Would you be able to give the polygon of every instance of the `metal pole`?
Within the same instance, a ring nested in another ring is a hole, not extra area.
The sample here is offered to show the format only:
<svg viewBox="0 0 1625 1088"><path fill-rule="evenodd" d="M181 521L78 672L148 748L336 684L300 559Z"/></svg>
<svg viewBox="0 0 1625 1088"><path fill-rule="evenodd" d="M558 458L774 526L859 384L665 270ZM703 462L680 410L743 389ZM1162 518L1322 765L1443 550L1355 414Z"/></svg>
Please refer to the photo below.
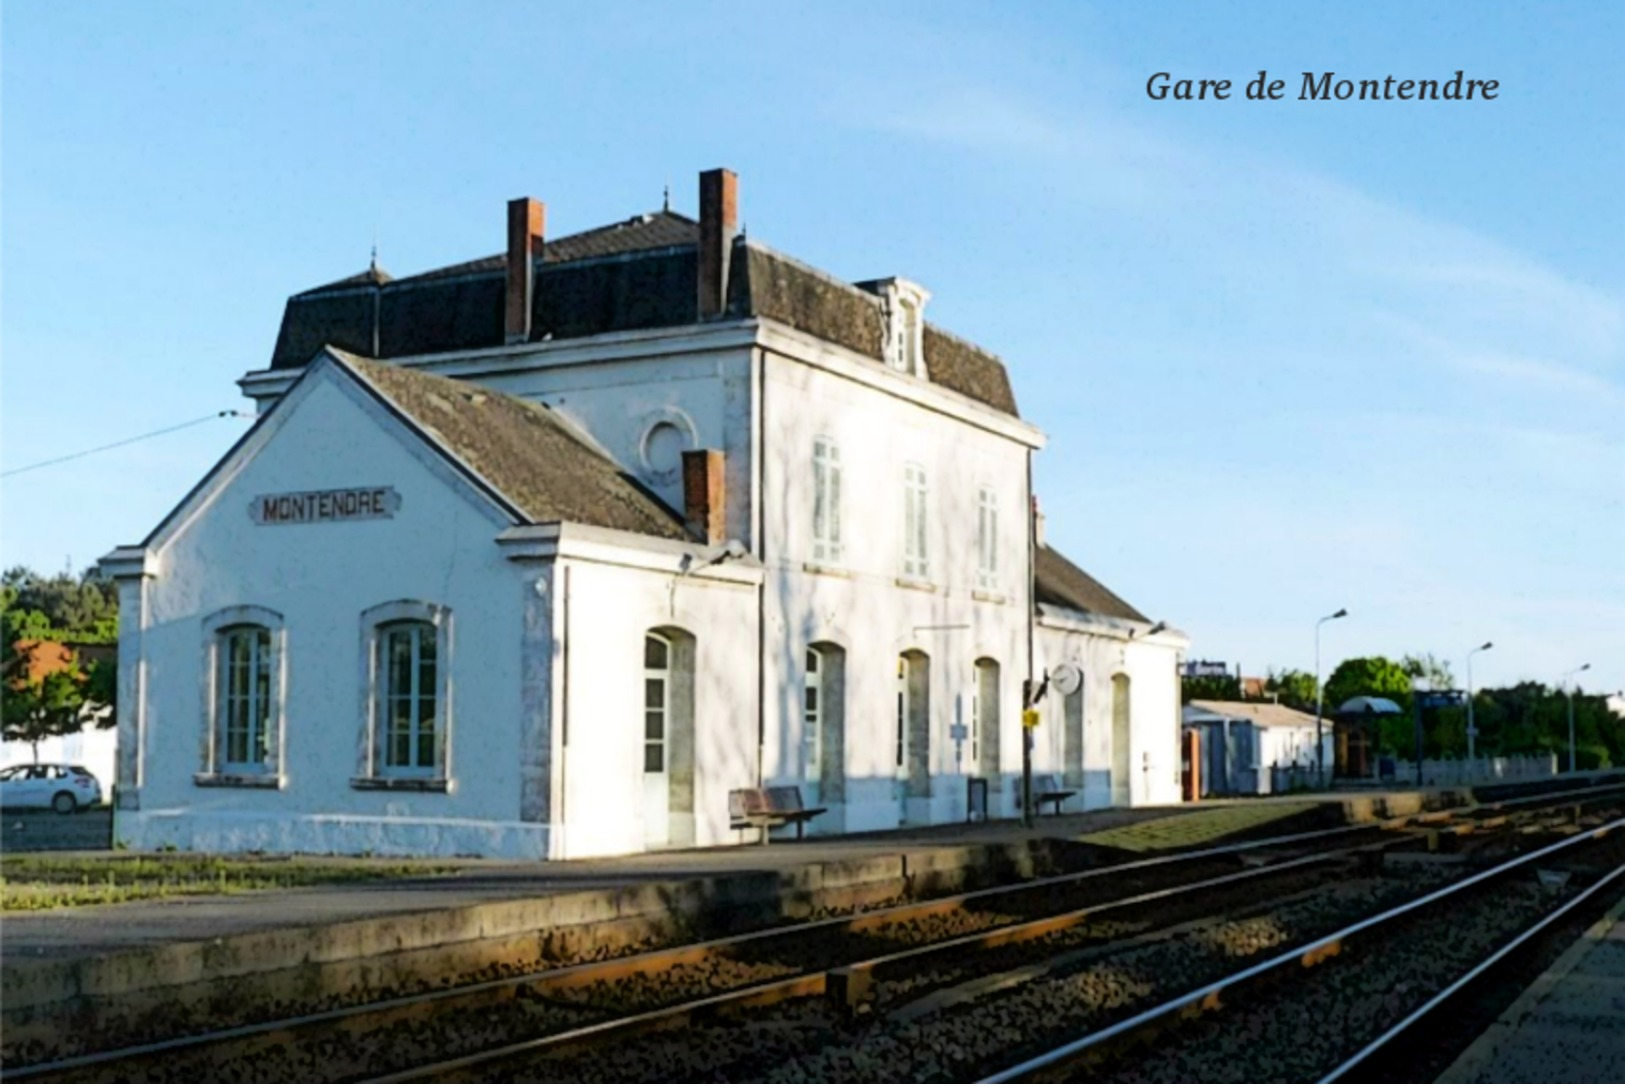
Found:
<svg viewBox="0 0 1625 1088"><path fill-rule="evenodd" d="M1475 755L1475 741L1476 737L1471 658L1471 651L1467 656L1468 689L1467 694L1467 754L1469 765L1469 774L1471 771L1471 764Z"/></svg>
<svg viewBox="0 0 1625 1088"><path fill-rule="evenodd" d="M1472 681L1472 666L1471 659L1474 654L1488 650L1493 647L1493 642L1488 642L1470 651L1467 656L1467 671L1468 677L1467 704L1468 715L1467 738L1468 773L1471 774L1475 751L1476 731L1474 713L1474 689Z"/></svg>
<svg viewBox="0 0 1625 1088"><path fill-rule="evenodd" d="M1560 686L1564 689L1568 699L1569 755L1569 773L1574 773L1577 768L1575 728L1573 698L1573 689L1570 682L1575 675L1589 669L1591 664L1587 663L1566 673Z"/></svg>
<svg viewBox="0 0 1625 1088"><path fill-rule="evenodd" d="M1028 679L1023 682L1022 706L1024 719L1021 724L1022 742L1022 819L1024 827L1031 828L1034 822L1032 800L1032 767L1031 754L1033 743L1033 730L1027 726L1024 713L1032 707L1032 680Z"/></svg>
<svg viewBox="0 0 1625 1088"><path fill-rule="evenodd" d="M1325 788L1323 751L1324 747L1323 739L1322 694L1320 660L1320 627L1323 620L1317 623L1315 631L1315 672L1316 694L1316 742L1315 757L1317 788Z"/></svg>
<svg viewBox="0 0 1625 1088"><path fill-rule="evenodd" d="M1568 702L1569 767L1569 773L1573 773L1577 770L1576 757L1576 743L1573 693L1572 688L1567 692Z"/></svg>
<svg viewBox="0 0 1625 1088"><path fill-rule="evenodd" d="M1315 759L1317 786L1324 789L1325 783L1323 748L1323 721L1322 717L1323 699L1320 664L1320 628L1325 622L1347 616L1347 609L1340 609L1333 614L1317 621L1315 632L1315 673L1316 695L1316 742Z"/></svg>

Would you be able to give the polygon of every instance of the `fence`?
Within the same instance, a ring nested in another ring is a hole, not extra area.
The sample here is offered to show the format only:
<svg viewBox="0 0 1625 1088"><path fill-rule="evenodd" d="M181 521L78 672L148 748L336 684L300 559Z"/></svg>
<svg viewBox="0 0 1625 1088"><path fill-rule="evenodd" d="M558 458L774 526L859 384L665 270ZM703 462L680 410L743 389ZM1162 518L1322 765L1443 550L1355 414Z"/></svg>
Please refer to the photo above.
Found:
<svg viewBox="0 0 1625 1088"><path fill-rule="evenodd" d="M1427 760L1422 761L1420 784L1426 786L1453 786L1502 781L1511 781L1551 777L1559 773L1559 757L1554 753L1538 756L1482 757L1473 759ZM1391 782L1414 785L1418 784L1417 765L1413 762L1393 761ZM1385 758L1378 761L1379 768L1386 769L1391 761Z"/></svg>
<svg viewBox="0 0 1625 1088"><path fill-rule="evenodd" d="M1420 786L1455 786L1554 777L1560 772L1560 760L1556 753L1546 755L1460 759L1424 760L1421 766ZM1340 783L1349 785L1372 781L1400 785L1419 785L1416 763L1385 756L1374 760L1375 779L1339 779ZM1316 779L1314 766L1296 764L1288 765L1275 764L1270 767L1271 792L1280 793L1316 788Z"/></svg>

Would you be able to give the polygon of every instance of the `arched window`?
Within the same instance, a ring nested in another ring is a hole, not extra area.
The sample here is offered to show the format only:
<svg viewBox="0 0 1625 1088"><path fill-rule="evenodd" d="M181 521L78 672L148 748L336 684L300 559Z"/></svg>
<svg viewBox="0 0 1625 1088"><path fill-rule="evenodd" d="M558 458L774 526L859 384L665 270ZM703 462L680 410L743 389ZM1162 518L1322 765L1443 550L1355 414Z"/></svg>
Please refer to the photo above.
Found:
<svg viewBox="0 0 1625 1088"><path fill-rule="evenodd" d="M268 763L272 739L272 654L270 629L261 625L241 624L219 630L216 722L220 731L218 753L220 770L230 773L264 773Z"/></svg>
<svg viewBox="0 0 1625 1088"><path fill-rule="evenodd" d="M362 642L364 651L367 711L363 725L362 764L351 786L364 789L406 789L444 791L450 788L452 725L451 686L453 637L452 612L446 607L419 601L401 600L374 607L362 614Z"/></svg>
<svg viewBox="0 0 1625 1088"><path fill-rule="evenodd" d="M383 770L392 775L434 777L439 761L438 639L435 625L421 621L404 621L382 625L379 629L380 723L383 728Z"/></svg>
<svg viewBox="0 0 1625 1088"><path fill-rule="evenodd" d="M256 606L232 606L204 619L204 668L207 684L203 703L203 766L193 779L199 786L263 787L278 788L281 784L284 627L281 614Z"/></svg>

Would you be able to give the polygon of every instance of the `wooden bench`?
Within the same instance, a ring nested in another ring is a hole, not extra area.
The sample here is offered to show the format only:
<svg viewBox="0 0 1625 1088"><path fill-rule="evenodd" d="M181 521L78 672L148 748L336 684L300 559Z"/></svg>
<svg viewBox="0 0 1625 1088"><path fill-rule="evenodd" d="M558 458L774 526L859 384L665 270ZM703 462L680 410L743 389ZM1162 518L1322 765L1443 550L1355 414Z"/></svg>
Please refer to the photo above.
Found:
<svg viewBox="0 0 1625 1088"><path fill-rule="evenodd" d="M728 798L731 829L759 828L764 832L763 842L767 842L769 829L791 823L795 823L798 840L803 837L805 823L826 811L824 807L809 808L802 802L799 786L731 789Z"/></svg>
<svg viewBox="0 0 1625 1088"><path fill-rule="evenodd" d="M1053 803L1055 815L1060 815L1060 806L1067 799L1074 795L1077 790L1063 789L1056 775L1035 775L1032 782L1035 801L1034 806L1035 812L1045 803Z"/></svg>

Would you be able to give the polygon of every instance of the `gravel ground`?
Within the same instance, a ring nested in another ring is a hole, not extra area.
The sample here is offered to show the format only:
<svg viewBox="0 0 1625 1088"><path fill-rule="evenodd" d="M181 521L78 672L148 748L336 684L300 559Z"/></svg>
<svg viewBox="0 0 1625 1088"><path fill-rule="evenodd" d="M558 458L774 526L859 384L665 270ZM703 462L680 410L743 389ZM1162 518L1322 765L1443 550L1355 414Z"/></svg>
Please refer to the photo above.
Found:
<svg viewBox="0 0 1625 1088"><path fill-rule="evenodd" d="M163 1058L161 1066L133 1061L108 1071L107 1077L162 1078L170 1080L332 1078L400 1068L554 1032L603 1018L694 999L1005 924L1018 918L1017 914L973 909L879 925L858 934L820 934L774 941L739 956L674 967L653 976L635 976L528 999L498 1003L464 999L440 1006L430 1016L412 1015L354 1035L342 1022L281 1043L249 1042L207 1052ZM243 1011L226 1008L177 1008L172 1015L109 1022L98 1045L181 1036L247 1022ZM998 898L1034 911L1049 909L1052 902L1088 903L1166 884L1183 875L1158 870L1126 879L1114 877L1098 888L1085 884L1059 893L1044 891ZM671 946L678 942L648 940L636 945L604 947L565 960L516 959L440 983L444 986L491 980ZM254 1020L297 1016L429 991L371 987L254 1011ZM4 1046L5 1067L47 1061L59 1055L35 1039ZM851 909L820 909L808 921L851 915ZM869 911L906 902L900 899L866 906Z"/></svg>
<svg viewBox="0 0 1625 1088"><path fill-rule="evenodd" d="M1163 1036L1155 1052L1093 1079L1123 1082L1316 1081L1583 886L1587 880L1577 876L1564 893L1544 888L1532 880L1500 882L1492 889L1468 892L1409 918L1396 920L1373 940L1362 941L1289 986L1272 988L1234 1011L1191 1023L1172 1036ZM1615 866L1625 860L1625 845L1617 834L1587 849L1589 861Z"/></svg>
<svg viewBox="0 0 1625 1088"><path fill-rule="evenodd" d="M612 1047L579 1057L545 1058L479 1071L482 1078L546 1081L712 1081L771 1080L808 1081L965 1079L984 1071L1032 1036L1034 1023L1051 1024L1057 1034L1079 1033L1210 978L1216 978L1286 944L1417 894L1421 880L1367 879L1322 888L1307 899L1240 919L1198 926L1167 941L1137 944L1123 952L1109 946L1068 975L1041 979L909 1022L880 1021L849 1026L836 1021L823 1000L793 1001L747 1021L710 1024L615 1043Z"/></svg>

